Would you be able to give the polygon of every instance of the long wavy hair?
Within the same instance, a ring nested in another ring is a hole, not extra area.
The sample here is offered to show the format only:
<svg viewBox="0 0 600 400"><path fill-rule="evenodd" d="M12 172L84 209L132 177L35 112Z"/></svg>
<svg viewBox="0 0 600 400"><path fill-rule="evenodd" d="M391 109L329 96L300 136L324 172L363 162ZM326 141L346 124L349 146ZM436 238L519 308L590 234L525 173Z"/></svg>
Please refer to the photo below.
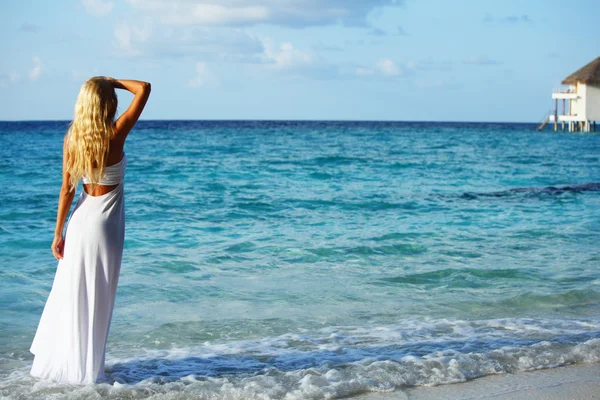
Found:
<svg viewBox="0 0 600 400"><path fill-rule="evenodd" d="M118 102L113 84L104 77L92 77L83 84L78 95L74 111L74 117L68 132L67 150L68 154L66 168L70 175L70 186L71 190L75 189L80 179L85 176L94 186L100 181L104 173L104 169L110 141L114 134L114 120L117 108Z"/></svg>

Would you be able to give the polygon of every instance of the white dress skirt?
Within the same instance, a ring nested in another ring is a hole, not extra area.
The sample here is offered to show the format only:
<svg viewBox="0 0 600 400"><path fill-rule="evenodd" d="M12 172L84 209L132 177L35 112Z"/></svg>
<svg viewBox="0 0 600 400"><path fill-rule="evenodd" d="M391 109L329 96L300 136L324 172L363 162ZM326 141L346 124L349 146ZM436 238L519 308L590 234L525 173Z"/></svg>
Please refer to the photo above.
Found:
<svg viewBox="0 0 600 400"><path fill-rule="evenodd" d="M118 186L110 192L100 196L92 196L82 191L67 226L63 259L59 261L52 288L46 303L30 351L35 355L30 374L35 377L52 380L58 383L81 384L97 383L106 380L104 369L106 345L114 306L124 244L125 222L123 182L126 160L124 155L120 163L105 168L102 184L114 184L118 179Z"/></svg>

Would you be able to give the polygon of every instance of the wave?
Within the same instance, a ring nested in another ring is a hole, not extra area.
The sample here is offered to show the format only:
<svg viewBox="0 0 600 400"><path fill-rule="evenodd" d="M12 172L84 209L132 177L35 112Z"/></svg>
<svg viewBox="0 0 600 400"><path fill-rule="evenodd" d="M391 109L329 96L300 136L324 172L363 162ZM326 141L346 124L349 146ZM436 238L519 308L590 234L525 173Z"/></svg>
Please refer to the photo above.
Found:
<svg viewBox="0 0 600 400"><path fill-rule="evenodd" d="M589 289L579 290L576 289L563 292L543 294L530 292L520 294L495 301L488 301L480 302L466 301L454 304L454 308L466 311L471 315L494 315L498 313L498 310L502 310L503 315L523 315L524 312L528 315L548 315L549 312L558 315L565 316L578 314L578 316L585 315L597 316L600 305L600 292Z"/></svg>
<svg viewBox="0 0 600 400"><path fill-rule="evenodd" d="M27 375L27 366L0 379L0 394L7 399L39 398L50 394L64 398L79 398L92 393L99 398L150 398L154 399L179 398L214 399L300 399L339 398L373 391L380 392L421 385L436 385L461 382L491 374L510 373L548 368L583 362L600 362L600 320L554 320L513 318L472 321L422 318L409 318L387 326L355 327L331 327L309 332L304 331L251 340L223 342L206 342L196 347L147 350L142 355L126 358L107 357L109 382L93 386L75 387L37 381Z"/></svg>
<svg viewBox="0 0 600 400"><path fill-rule="evenodd" d="M401 284L442 286L455 288L460 287L489 286L497 284L497 279L524 280L531 280L536 279L536 275L532 273L517 269L488 269L466 268L458 268L454 269L450 268L428 272L404 275L380 279L375 284L383 284L392 285Z"/></svg>
<svg viewBox="0 0 600 400"><path fill-rule="evenodd" d="M427 252L427 248L421 245L409 243L395 243L395 244L376 246L360 246L338 247L322 247L305 249L310 253L316 256L325 258L332 257L338 257L346 255L413 255Z"/></svg>
<svg viewBox="0 0 600 400"><path fill-rule="evenodd" d="M432 205L417 198L399 202L384 200L362 199L358 201L322 199L314 198L303 199L295 198L273 199L266 198L261 201L254 199L239 199L234 203L232 208L240 212L232 211L228 218L264 218L263 214L268 214L272 217L291 209L326 210L333 208L344 211L361 212L383 212L388 211L392 212L397 210L408 212L426 212L431 209L436 209ZM515 188L501 191L489 192L465 192L461 194L435 194L431 196L438 198L458 198L466 200L514 198L534 198L541 199L552 198L568 193L574 194L592 192L600 192L600 183L587 183L578 185L561 186L557 187L551 186L540 188L535 187ZM311 177L315 179L331 179L332 175L325 173L312 173Z"/></svg>
<svg viewBox="0 0 600 400"><path fill-rule="evenodd" d="M322 156L313 158L306 161L308 164L325 165L330 165L328 164L337 165L346 165L356 163L363 163L371 161L368 158L352 157L337 155L329 155L327 156Z"/></svg>
<svg viewBox="0 0 600 400"><path fill-rule="evenodd" d="M394 232L385 234L379 236L371 237L370 240L377 241L381 241L401 239L415 239L427 237L435 237L437 233L431 232Z"/></svg>
<svg viewBox="0 0 600 400"><path fill-rule="evenodd" d="M481 198L498 198L515 196L526 197L553 196L558 196L567 193L576 193L595 192L600 191L600 183L587 183L583 184L562 186L549 186L540 188L536 187L529 187L515 188L501 191L489 192L465 192L459 197L469 200Z"/></svg>
<svg viewBox="0 0 600 400"><path fill-rule="evenodd" d="M571 290L561 293L546 294L524 293L501 301L500 304L508 307L515 307L542 308L554 308L569 307L569 308L590 306L596 306L600 305L600 293L593 290Z"/></svg>

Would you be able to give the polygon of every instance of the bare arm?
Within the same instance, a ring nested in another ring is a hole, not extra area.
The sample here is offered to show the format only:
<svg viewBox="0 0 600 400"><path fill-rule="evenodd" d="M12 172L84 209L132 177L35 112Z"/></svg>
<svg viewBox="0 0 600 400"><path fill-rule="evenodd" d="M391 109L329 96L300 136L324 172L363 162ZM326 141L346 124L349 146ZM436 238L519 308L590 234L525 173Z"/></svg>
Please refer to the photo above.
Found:
<svg viewBox="0 0 600 400"><path fill-rule="evenodd" d="M64 246L63 231L66 218L75 194L75 190L70 188L69 180L70 176L67 170L67 158L68 160L67 144L68 136L65 135L63 150L63 164L62 183L60 191L59 198L55 232L52 247L53 256L58 260L62 259L64 254Z"/></svg>
<svg viewBox="0 0 600 400"><path fill-rule="evenodd" d="M115 124L116 132L116 137L124 141L130 131L138 120L145 106L151 91L151 87L150 83L136 80L127 80L108 78L116 89L120 89L127 90L134 94L134 98L128 108L118 119Z"/></svg>

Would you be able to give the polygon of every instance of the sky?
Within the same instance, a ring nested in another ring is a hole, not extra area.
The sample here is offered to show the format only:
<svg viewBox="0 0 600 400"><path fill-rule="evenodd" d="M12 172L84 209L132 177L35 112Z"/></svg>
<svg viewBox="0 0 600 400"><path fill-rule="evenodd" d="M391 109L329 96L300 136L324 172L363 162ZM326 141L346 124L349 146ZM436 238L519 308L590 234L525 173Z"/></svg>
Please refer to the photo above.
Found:
<svg viewBox="0 0 600 400"><path fill-rule="evenodd" d="M87 78L99 75L152 82L152 93L141 119L252 119L540 122L552 107L551 90L559 87L562 79L600 55L599 27L600 0L185 0L14 0L0 2L0 120L71 120L79 88ZM121 113L132 95L118 90Z"/></svg>

